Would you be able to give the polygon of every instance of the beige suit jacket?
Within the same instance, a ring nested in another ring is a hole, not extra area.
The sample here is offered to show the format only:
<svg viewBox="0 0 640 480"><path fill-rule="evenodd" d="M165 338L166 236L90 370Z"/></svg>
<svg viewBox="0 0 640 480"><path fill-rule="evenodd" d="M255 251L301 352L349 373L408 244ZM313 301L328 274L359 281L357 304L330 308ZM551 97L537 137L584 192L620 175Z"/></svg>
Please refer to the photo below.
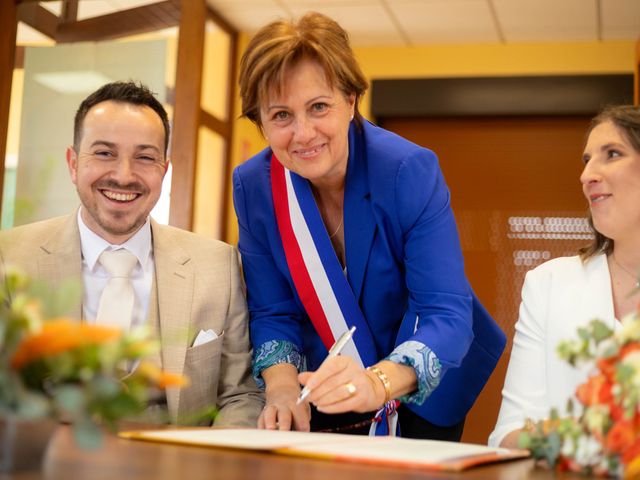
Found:
<svg viewBox="0 0 640 480"><path fill-rule="evenodd" d="M214 425L255 426L263 403L263 397L251 375L251 353L248 335L248 317L236 250L227 244L172 227L160 225L151 220L156 291L151 293L151 301L157 298L157 308L151 305L149 323L155 326L156 334L161 341L161 367L169 372L185 374L190 378L190 385L183 389L171 389L167 391L168 410L172 421L179 424L190 423L190 415L215 404L220 410ZM81 279L82 263L77 214L42 221L0 232L0 254L2 263L20 266L31 276L55 285L68 278ZM193 340L200 330L211 329L220 336L213 341L194 347ZM80 303L69 315L81 319L82 307Z"/></svg>

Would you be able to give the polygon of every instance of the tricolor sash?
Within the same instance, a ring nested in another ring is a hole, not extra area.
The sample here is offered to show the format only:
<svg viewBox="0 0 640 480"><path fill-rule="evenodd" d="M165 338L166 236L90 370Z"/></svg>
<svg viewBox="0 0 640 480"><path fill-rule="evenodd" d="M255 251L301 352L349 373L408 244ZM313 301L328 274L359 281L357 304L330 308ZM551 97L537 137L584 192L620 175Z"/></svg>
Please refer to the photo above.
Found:
<svg viewBox="0 0 640 480"><path fill-rule="evenodd" d="M349 355L364 368L377 362L375 346L371 332L338 260L323 222L308 181L287 169L273 155L271 159L271 184L276 218L288 266L298 295L314 327L328 351L339 336L355 325L356 330L352 339L342 351L342 354ZM384 407L376 417L383 415Z"/></svg>

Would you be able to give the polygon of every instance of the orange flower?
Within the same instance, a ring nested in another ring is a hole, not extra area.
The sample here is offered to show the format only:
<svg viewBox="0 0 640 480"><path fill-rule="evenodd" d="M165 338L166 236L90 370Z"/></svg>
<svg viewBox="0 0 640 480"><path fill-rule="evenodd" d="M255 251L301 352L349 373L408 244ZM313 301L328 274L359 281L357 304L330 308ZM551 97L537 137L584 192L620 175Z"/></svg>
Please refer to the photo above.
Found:
<svg viewBox="0 0 640 480"><path fill-rule="evenodd" d="M608 380L613 381L615 377L616 370L616 366L618 362L619 358L618 356L613 356L611 357L598 359L596 362L598 368L605 376Z"/></svg>
<svg viewBox="0 0 640 480"><path fill-rule="evenodd" d="M603 375L591 376L586 383L579 385L576 391L576 397L583 405L588 406L598 404L609 403L613 398L611 391L611 385Z"/></svg>
<svg viewBox="0 0 640 480"><path fill-rule="evenodd" d="M12 360L12 367L18 369L31 362L75 349L82 346L106 343L117 339L122 335L120 330L103 326L83 324L64 318L59 318L44 323L41 331L26 337L20 343Z"/></svg>
<svg viewBox="0 0 640 480"><path fill-rule="evenodd" d="M637 438L633 444L624 451L621 456L621 460L623 464L627 465L636 459L640 458L640 438Z"/></svg>
<svg viewBox="0 0 640 480"><path fill-rule="evenodd" d="M188 385L188 379L180 374L170 373L163 371L153 364L147 361L141 362L136 370L136 374L145 377L155 384L160 388L179 387Z"/></svg>
<svg viewBox="0 0 640 480"><path fill-rule="evenodd" d="M606 439L606 448L611 451L617 453L623 452L628 446L632 444L635 438L636 434L633 422L628 420L621 420L614 424L607 434Z"/></svg>
<svg viewBox="0 0 640 480"><path fill-rule="evenodd" d="M628 343L621 348L619 353L618 356L619 359L623 359L630 353L640 350L640 344L636 342L632 343Z"/></svg>
<svg viewBox="0 0 640 480"><path fill-rule="evenodd" d="M640 457L636 457L627 465L624 470L624 474L623 478L628 479L636 479L640 478Z"/></svg>
<svg viewBox="0 0 640 480"><path fill-rule="evenodd" d="M158 380L158 385L160 388L181 387L188 385L187 379L183 376L179 374L170 373L166 372L161 372L160 376Z"/></svg>
<svg viewBox="0 0 640 480"><path fill-rule="evenodd" d="M606 378L613 382L616 372L616 367L620 361L625 358L625 356L632 352L640 350L640 344L636 343L629 343L621 347L621 348L617 355L605 358L600 358L596 360L596 364L599 370L604 374Z"/></svg>
<svg viewBox="0 0 640 480"><path fill-rule="evenodd" d="M610 415L613 422L617 422L624 417L625 413L625 412L624 408L620 405L613 401L609 403L610 411Z"/></svg>

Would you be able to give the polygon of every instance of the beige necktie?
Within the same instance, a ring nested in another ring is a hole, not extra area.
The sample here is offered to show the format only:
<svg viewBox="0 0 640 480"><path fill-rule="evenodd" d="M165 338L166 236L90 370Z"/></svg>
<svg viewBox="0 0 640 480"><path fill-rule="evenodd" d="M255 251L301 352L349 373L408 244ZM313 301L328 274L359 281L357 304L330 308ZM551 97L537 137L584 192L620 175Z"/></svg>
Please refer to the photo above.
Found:
<svg viewBox="0 0 640 480"><path fill-rule="evenodd" d="M113 251L103 251L98 260L109 273L110 277L104 290L101 295L95 323L117 326L124 331L128 331L131 323L134 303L134 292L130 277L131 273L137 262L137 258L125 248Z"/></svg>

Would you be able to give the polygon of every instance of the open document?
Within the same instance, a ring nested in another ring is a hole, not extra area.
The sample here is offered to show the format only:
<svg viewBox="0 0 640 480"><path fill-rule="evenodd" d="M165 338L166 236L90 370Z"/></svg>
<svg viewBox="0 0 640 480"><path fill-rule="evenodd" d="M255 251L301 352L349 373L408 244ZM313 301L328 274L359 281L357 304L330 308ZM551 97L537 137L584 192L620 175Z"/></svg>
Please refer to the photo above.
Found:
<svg viewBox="0 0 640 480"><path fill-rule="evenodd" d="M315 433L259 430L255 429L223 429L184 428L172 430L155 430L120 432L121 437L138 440L213 447L265 451L281 454L320 458L342 461L377 464L431 470L459 471L476 465L529 456L527 451L496 448L480 445L428 440L418 440L395 437L376 437L327 433Z"/></svg>

